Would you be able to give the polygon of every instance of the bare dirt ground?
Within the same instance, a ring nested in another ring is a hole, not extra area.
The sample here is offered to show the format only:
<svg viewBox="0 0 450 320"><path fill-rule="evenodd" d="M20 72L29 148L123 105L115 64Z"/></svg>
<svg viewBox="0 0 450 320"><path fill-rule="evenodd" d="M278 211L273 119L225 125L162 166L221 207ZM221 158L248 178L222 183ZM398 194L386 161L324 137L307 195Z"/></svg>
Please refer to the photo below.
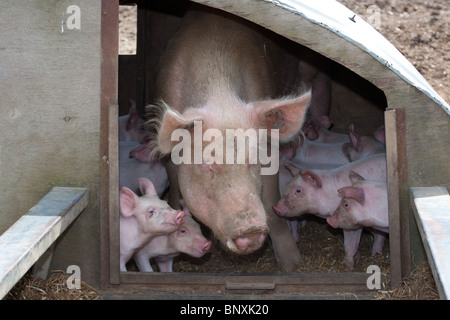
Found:
<svg viewBox="0 0 450 320"><path fill-rule="evenodd" d="M450 2L446 0L337 0L367 21L373 12L367 10L370 5L376 5L380 10L380 23L378 31L388 39L418 70L436 91L446 102L450 103L449 75L450 69ZM342 232L329 228L325 223L312 219L301 229L299 247L305 260L305 266L299 269L298 272L342 272L343 242ZM272 273L276 272L276 262L269 244L253 255L242 257L237 257L224 251L219 245L215 244L211 252L200 259L194 259L184 256L177 260L174 266L174 271L183 272ZM86 285L82 285L82 292L77 294L63 289L66 279L62 274L58 273L46 282L27 274L8 295L7 299L100 299L93 289ZM403 286L395 290L379 292L378 299L439 299L428 262L424 262L415 268L414 272L404 280ZM368 265L375 264L380 266L383 273L389 273L389 244L387 240L382 254L376 257L370 257L372 240L369 234L364 234L360 247L361 258L356 261L356 271L365 272ZM134 47L133 39L137 32L134 26L136 7L123 7L120 12L120 50L122 54L131 53Z"/></svg>
<svg viewBox="0 0 450 320"><path fill-rule="evenodd" d="M380 10L380 26L377 30L394 45L415 67L436 91L446 102L450 103L449 75L450 69L450 2L446 0L431 0L427 1L421 0L337 0L367 22L373 11L367 9L372 5L376 5Z"/></svg>

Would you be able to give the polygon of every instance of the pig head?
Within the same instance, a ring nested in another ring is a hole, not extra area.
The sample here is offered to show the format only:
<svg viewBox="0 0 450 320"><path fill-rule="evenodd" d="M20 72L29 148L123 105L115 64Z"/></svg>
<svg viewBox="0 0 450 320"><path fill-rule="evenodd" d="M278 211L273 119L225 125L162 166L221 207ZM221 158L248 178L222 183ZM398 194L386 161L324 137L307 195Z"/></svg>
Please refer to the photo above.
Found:
<svg viewBox="0 0 450 320"><path fill-rule="evenodd" d="M365 180L356 176L352 178L352 186L340 188L338 191L343 197L338 207L332 215L327 218L327 222L333 227L351 230L363 227L371 227L380 231L388 233L389 221L388 213L387 190L386 182L370 181Z"/></svg>
<svg viewBox="0 0 450 320"><path fill-rule="evenodd" d="M188 208L199 220L212 229L216 237L230 250L237 253L249 253L261 247L269 231L266 212L261 198L263 186L260 162L250 163L250 156L246 154L245 163L237 163L238 143L233 143L232 149L228 144L223 143L218 146L225 151L219 159L216 152L212 155L206 152L208 145L201 142L202 146L200 150L203 157L201 163L195 163L194 154L196 141L192 141L188 149L182 152L191 152L190 163L179 163L177 173L180 192ZM172 132L180 128L189 128L193 126L193 121L201 121L206 128L213 127L225 137L227 129L238 128L243 130L264 128L269 130L277 121L283 124L284 132L279 135L282 140L289 134L295 135L300 128L302 112L309 100L309 94L298 98L286 100L275 100L250 103L246 104L236 100L227 104L227 110L220 104L211 105L206 109L188 109L185 114L179 114L168 107L163 118L158 138L158 148L163 153L170 153L176 144L171 138ZM231 119L229 123L221 123L214 119L226 119L225 111L231 114L241 114L244 121L239 118ZM188 131L190 136L196 137L192 130ZM267 151L267 146L259 146L262 150ZM228 158L226 152L230 152L234 155Z"/></svg>

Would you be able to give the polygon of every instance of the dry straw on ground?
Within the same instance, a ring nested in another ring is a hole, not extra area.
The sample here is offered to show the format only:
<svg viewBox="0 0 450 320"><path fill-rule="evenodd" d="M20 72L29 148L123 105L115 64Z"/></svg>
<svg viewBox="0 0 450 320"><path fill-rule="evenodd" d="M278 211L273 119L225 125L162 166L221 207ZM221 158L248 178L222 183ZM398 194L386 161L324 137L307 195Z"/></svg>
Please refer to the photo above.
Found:
<svg viewBox="0 0 450 320"><path fill-rule="evenodd" d="M67 285L67 280L71 281L70 277L71 276L62 271L53 271L49 277L50 278L46 281L39 277L27 273L8 294L5 298L8 300L100 300L102 299L99 293L93 288L83 282L80 283L80 289L69 289Z"/></svg>

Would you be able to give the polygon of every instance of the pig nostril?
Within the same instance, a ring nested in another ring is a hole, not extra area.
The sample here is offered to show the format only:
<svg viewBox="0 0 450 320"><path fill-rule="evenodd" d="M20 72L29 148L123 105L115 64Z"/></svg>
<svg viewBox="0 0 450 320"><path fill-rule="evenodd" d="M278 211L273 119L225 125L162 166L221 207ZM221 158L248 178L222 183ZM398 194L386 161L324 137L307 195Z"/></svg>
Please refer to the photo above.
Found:
<svg viewBox="0 0 450 320"><path fill-rule="evenodd" d="M266 232L250 232L252 233L247 233L240 236L236 238L235 239L234 241L238 249L243 252L249 252L253 251L257 249L261 246L264 241L267 234Z"/></svg>

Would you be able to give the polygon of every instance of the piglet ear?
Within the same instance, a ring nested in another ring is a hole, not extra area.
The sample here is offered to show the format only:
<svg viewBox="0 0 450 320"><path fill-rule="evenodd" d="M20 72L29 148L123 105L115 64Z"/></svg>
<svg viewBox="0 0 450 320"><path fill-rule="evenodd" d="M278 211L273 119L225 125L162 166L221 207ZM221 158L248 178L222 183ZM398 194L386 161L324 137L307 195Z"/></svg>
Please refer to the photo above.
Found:
<svg viewBox="0 0 450 320"><path fill-rule="evenodd" d="M250 107L255 109L255 112L253 116L253 122L257 128L263 128L267 129L269 134L271 129L279 129L279 138L281 142L286 142L296 137L297 134L301 128L303 123L305 112L311 99L311 91L309 91L301 96L293 98L274 100L257 101L251 104Z"/></svg>
<svg viewBox="0 0 450 320"><path fill-rule="evenodd" d="M139 161L141 162L148 163L150 162L150 158L151 148L148 144L143 144L145 145L140 145L132 150L130 151L129 156L130 158L134 158Z"/></svg>
<svg viewBox="0 0 450 320"><path fill-rule="evenodd" d="M120 214L125 217L129 217L133 215L134 215L134 210L138 201L139 201L138 197L133 191L128 188L124 186L120 188L119 193L119 204Z"/></svg>
<svg viewBox="0 0 450 320"><path fill-rule="evenodd" d="M352 198L356 200L363 205L365 198L364 190L362 188L348 187L344 187L340 189L339 188L338 192L347 198Z"/></svg>
<svg viewBox="0 0 450 320"><path fill-rule="evenodd" d="M312 185L317 188L321 188L322 187L322 183L320 177L315 173L309 170L303 169L302 169L300 173L304 181L309 183Z"/></svg>
<svg viewBox="0 0 450 320"><path fill-rule="evenodd" d="M354 184L360 181L364 181L365 180L364 177L363 177L356 172L355 171L351 171L349 175L350 180L352 184Z"/></svg>
<svg viewBox="0 0 450 320"><path fill-rule="evenodd" d="M155 188L153 184L149 179L145 178L139 178L138 181L140 190L142 194L143 195L158 196Z"/></svg>
<svg viewBox="0 0 450 320"><path fill-rule="evenodd" d="M349 126L349 130L350 140L354 149L357 151L360 151L361 147L361 137L355 132L354 128L354 124L352 124Z"/></svg>
<svg viewBox="0 0 450 320"><path fill-rule="evenodd" d="M295 166L294 163L288 160L286 160L284 165L289 171L293 177L294 177L300 173L300 169Z"/></svg>
<svg viewBox="0 0 450 320"><path fill-rule="evenodd" d="M386 144L385 131L385 127L386 126L382 125L374 132L373 137L374 135L375 139L379 141L385 145Z"/></svg>
<svg viewBox="0 0 450 320"><path fill-rule="evenodd" d="M126 126L126 131L130 131L136 124L138 120L138 112L136 107L136 103L132 99L130 100L131 106L129 110Z"/></svg>

